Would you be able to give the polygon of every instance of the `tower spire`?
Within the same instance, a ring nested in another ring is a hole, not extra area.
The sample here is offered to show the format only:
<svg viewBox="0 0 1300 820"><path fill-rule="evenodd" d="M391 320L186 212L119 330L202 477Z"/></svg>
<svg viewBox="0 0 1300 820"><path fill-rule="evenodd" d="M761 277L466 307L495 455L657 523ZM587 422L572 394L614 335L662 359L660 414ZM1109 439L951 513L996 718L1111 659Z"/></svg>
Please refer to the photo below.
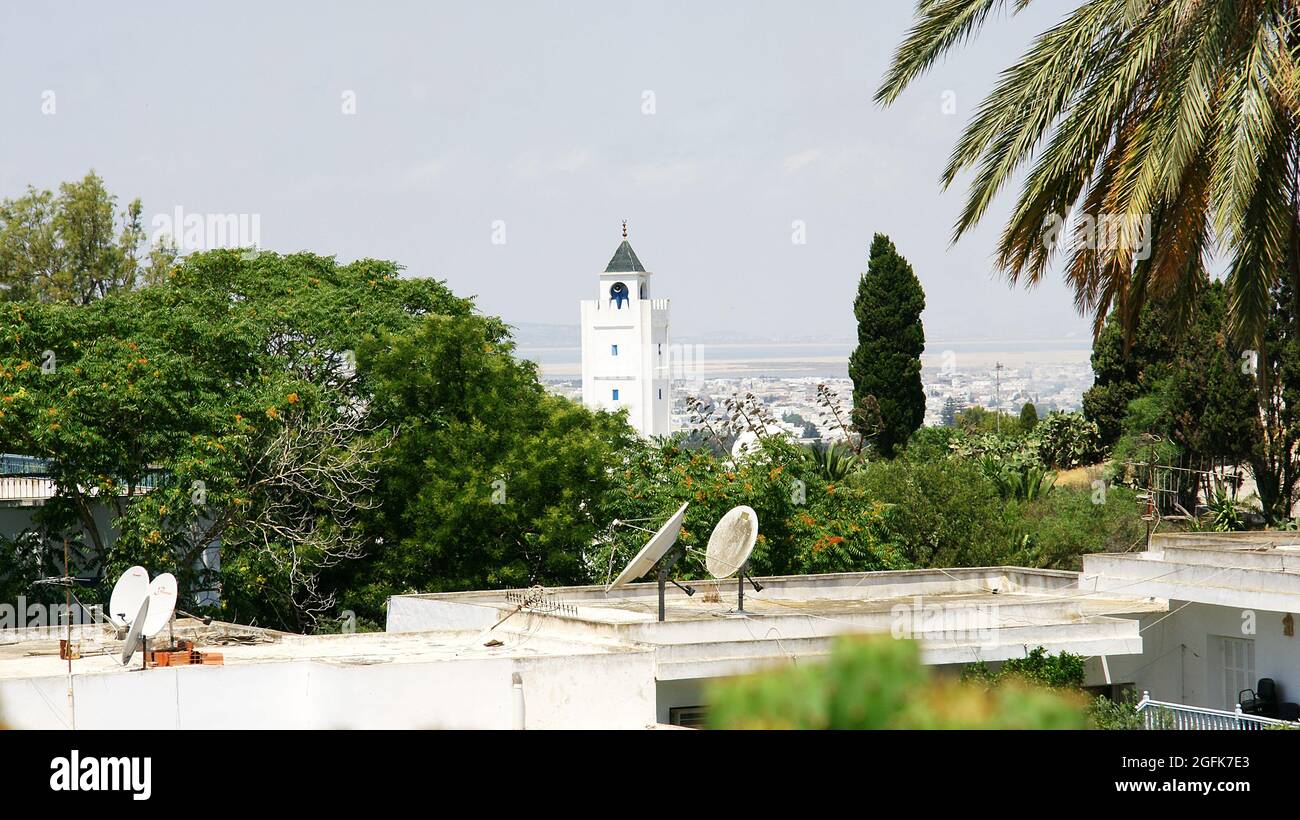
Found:
<svg viewBox="0 0 1300 820"><path fill-rule="evenodd" d="M625 218L622 222L622 235L625 240L628 236L627 221Z"/></svg>

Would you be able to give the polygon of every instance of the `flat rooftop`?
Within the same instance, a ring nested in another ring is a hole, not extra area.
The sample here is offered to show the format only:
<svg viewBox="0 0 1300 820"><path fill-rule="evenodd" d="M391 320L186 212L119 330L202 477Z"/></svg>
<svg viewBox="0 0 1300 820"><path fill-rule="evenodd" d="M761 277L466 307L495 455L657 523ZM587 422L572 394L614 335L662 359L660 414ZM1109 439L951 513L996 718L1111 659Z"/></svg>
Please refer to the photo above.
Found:
<svg viewBox="0 0 1300 820"><path fill-rule="evenodd" d="M1300 611L1300 532L1270 531L1228 533L1154 533L1148 550L1140 552L1084 555L1080 587L1103 594L1146 596L1227 606L1287 612Z"/></svg>
<svg viewBox="0 0 1300 820"><path fill-rule="evenodd" d="M1117 616L1167 611L1167 602L1078 589L1078 573L1008 567L995 567L768 577L759 578L760 592L746 585L743 612L737 612L737 581L690 581L694 596L669 584L665 596L665 621L658 622L658 584L638 583L611 591L599 586L548 588L537 601L521 607L526 590L396 596L390 600L388 630L486 626L505 618L502 629L659 646L661 670L683 656L702 656L688 647L715 646L717 658L820 655L829 650L828 638L845 633L883 633L919 639L930 663L953 663L1023 656L1026 646L1088 654L1126 654L1142 651L1137 620ZM705 674L704 670L669 669L666 676Z"/></svg>
<svg viewBox="0 0 1300 820"><path fill-rule="evenodd" d="M746 583L744 595L744 614L754 617L853 617L893 613L897 606L912 607L920 597L923 605L996 606L1008 616L1028 615L1032 609L1047 622L1072 621L1103 614L1152 611L1160 606L1123 596L1080 595L1076 589L1078 573L1008 567L926 570L763 577L756 579L763 588L760 592ZM547 587L543 601L531 608L537 613L608 624L655 623L658 619L658 588L656 583L635 583L611 591L599 586ZM681 581L697 591L691 596L669 584L665 593L665 622L679 622L744 617L737 612L738 582L734 580ZM452 602L493 610L503 616L518 608L518 598L528 590L504 590L398 596L394 599Z"/></svg>
<svg viewBox="0 0 1300 820"><path fill-rule="evenodd" d="M214 621L210 626L187 618L174 621L173 638L194 641L196 650L222 653L225 666L235 666L305 661L344 666L357 666L491 658L521 658L555 656L571 656L642 651L646 648L599 640L574 641L554 636L531 636L513 632L475 629L395 633L381 632L307 636ZM59 640L65 633L63 628L53 635L51 630L0 630L0 679L67 675L68 662L59 658ZM139 650L125 667L120 660L123 641L111 627L104 625L73 626L73 642L80 642L81 657L72 662L73 675L126 674L142 669L142 656ZM149 643L152 649L164 649L170 644L165 631Z"/></svg>

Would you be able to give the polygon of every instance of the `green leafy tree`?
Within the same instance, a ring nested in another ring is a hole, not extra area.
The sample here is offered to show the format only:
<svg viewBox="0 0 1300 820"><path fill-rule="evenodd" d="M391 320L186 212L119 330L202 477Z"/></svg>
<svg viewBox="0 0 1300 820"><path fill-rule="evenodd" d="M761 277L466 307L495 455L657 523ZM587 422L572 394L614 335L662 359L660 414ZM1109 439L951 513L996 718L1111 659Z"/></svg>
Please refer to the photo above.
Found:
<svg viewBox="0 0 1300 820"><path fill-rule="evenodd" d="M875 446L883 456L892 458L924 420L925 400L920 374L924 340L921 316L925 303L923 288L911 267L885 235L876 233L871 247L868 271L861 276L854 309L858 325L858 345L850 356L849 371L854 387L854 429L865 437L874 436ZM866 430L859 425L879 417L879 427ZM874 412L870 407L869 399L874 399Z"/></svg>
<svg viewBox="0 0 1300 820"><path fill-rule="evenodd" d="M1091 360L1095 382L1082 396L1082 410L1085 417L1097 425L1102 446L1114 446L1126 429L1125 420L1130 402L1152 389L1155 382L1167 375L1168 366L1175 356L1175 340L1181 334L1166 303L1154 302L1146 305L1141 312L1136 331L1127 338L1122 320L1117 314L1110 317L1094 342Z"/></svg>
<svg viewBox="0 0 1300 820"><path fill-rule="evenodd" d="M108 294L165 278L175 259L175 251L166 246L148 247L142 221L142 206L139 199L131 201L123 212L115 213L117 199L107 191L101 178L92 171L80 181L61 184L58 193L29 187L22 196L0 202L0 298L84 304Z"/></svg>
<svg viewBox="0 0 1300 820"><path fill-rule="evenodd" d="M1188 311L1188 318L1177 319L1170 303L1150 302L1143 309L1136 338L1126 354L1119 321L1112 317L1095 345L1093 359L1097 382L1084 396L1085 414L1113 437L1117 460L1145 461L1150 456L1136 440L1149 433L1160 437L1162 463L1180 460L1195 468L1212 459L1240 463L1258 457L1262 441L1260 398L1248 363L1253 361L1226 332L1228 293L1223 283L1206 281ZM1184 508L1195 509L1199 495L1210 493L1211 487L1190 473L1179 473L1177 489Z"/></svg>
<svg viewBox="0 0 1300 820"><path fill-rule="evenodd" d="M368 416L373 405L369 377L350 362L351 353L374 333L410 331L432 314L468 316L473 307L437 282L401 278L394 264L365 260L346 265L307 253L287 256L216 251L189 255L161 285L112 291L85 304L0 301L0 440L4 450L46 459L58 494L38 512L38 534L48 552L69 538L88 570L112 575L134 563L177 574L186 603L219 586L223 618L300 629L311 628L338 600L334 590L321 585L325 572L360 555L366 547L360 516L375 485L369 460L380 445ZM219 545L220 569L207 560Z"/></svg>
<svg viewBox="0 0 1300 820"><path fill-rule="evenodd" d="M1296 300L1300 292L1291 282L1282 281L1273 289L1272 305L1259 347L1255 351L1255 373L1259 412L1262 430L1250 462L1264 517L1271 524L1289 519L1296 498L1297 482L1300 477L1300 463L1297 459L1297 447L1300 442L1300 331Z"/></svg>
<svg viewBox="0 0 1300 820"><path fill-rule="evenodd" d="M597 413L543 390L531 362L517 360L499 322L476 316L429 316L411 334L380 333L358 351L359 365L373 383L373 419L390 442L377 461L376 503L368 516L367 531L377 539L366 558L349 566L350 605L377 619L387 596L397 593L583 583L588 578L587 552L602 522L597 518L603 498L613 488L615 466L636 439L623 414Z"/></svg>

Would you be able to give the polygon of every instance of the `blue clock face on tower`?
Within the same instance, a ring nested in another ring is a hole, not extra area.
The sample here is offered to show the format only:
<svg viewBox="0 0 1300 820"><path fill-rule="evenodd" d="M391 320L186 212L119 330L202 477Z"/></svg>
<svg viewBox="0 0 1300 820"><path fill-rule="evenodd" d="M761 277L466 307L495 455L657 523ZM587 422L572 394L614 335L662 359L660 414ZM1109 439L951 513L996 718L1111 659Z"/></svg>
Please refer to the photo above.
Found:
<svg viewBox="0 0 1300 820"><path fill-rule="evenodd" d="M629 302L630 300L627 284L621 282L615 282L610 288L610 298L615 304L615 308L621 308L623 304Z"/></svg>

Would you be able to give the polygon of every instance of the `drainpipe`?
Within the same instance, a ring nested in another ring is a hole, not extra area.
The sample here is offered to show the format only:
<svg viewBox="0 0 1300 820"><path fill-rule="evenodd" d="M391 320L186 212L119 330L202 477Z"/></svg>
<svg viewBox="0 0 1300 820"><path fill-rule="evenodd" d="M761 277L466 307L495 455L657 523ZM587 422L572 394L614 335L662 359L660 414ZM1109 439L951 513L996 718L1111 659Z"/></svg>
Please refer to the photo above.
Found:
<svg viewBox="0 0 1300 820"><path fill-rule="evenodd" d="M519 672L513 672L512 677L512 702L513 730L525 730L525 704L522 677Z"/></svg>

